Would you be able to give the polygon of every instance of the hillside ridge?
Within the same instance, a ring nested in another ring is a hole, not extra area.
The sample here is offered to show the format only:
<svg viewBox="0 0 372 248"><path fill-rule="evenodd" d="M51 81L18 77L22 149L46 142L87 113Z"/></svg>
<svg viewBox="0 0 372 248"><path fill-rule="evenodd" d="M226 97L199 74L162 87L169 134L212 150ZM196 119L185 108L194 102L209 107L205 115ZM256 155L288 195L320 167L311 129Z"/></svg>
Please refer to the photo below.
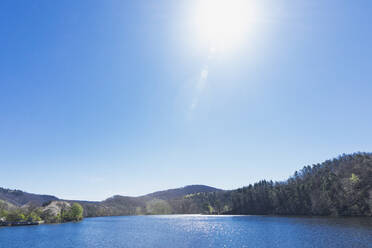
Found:
<svg viewBox="0 0 372 248"><path fill-rule="evenodd" d="M99 202L83 201L66 201L70 202L76 202L82 205L84 209L84 215L89 217L98 216L159 214L255 214L294 215L372 216L372 153L359 153L341 155L336 158L312 165L308 165L297 171L285 181L277 182L263 180L235 190L223 190L204 185L190 185L179 188L158 191L145 195L135 197L116 195ZM29 203L42 205L54 200L59 200L55 196L31 194L18 190L12 190L0 188L0 198L3 202L0 206L14 206L19 207Z"/></svg>

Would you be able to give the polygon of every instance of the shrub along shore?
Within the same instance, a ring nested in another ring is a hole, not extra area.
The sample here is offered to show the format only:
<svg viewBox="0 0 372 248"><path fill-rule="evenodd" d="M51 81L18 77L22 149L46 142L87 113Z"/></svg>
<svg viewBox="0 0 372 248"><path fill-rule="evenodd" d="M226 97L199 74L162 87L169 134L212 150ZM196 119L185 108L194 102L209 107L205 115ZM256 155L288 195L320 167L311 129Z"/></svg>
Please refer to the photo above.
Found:
<svg viewBox="0 0 372 248"><path fill-rule="evenodd" d="M61 201L53 201L41 207L36 207L31 205L24 207L20 208L0 209L0 226L11 226L32 225L36 225L46 223L61 223L75 221L79 221L83 219L83 208L79 203L75 203L71 204L67 202Z"/></svg>

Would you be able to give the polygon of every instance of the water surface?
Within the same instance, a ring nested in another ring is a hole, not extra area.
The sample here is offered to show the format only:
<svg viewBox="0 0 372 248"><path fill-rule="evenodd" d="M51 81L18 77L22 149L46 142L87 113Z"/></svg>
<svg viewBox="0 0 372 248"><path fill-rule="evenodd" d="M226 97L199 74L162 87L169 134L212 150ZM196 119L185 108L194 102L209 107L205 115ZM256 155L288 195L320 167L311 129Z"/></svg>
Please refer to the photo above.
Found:
<svg viewBox="0 0 372 248"><path fill-rule="evenodd" d="M0 228L0 247L12 248L25 247L45 248L90 247L94 248L151 247L164 247L168 248L179 247L266 247L274 248L303 247L308 248L331 247L353 247L357 248L372 247L372 218L311 218L289 217L251 216L211 216L189 215L175 215L171 216L135 216L90 218L78 223L73 223L20 227L10 227Z"/></svg>

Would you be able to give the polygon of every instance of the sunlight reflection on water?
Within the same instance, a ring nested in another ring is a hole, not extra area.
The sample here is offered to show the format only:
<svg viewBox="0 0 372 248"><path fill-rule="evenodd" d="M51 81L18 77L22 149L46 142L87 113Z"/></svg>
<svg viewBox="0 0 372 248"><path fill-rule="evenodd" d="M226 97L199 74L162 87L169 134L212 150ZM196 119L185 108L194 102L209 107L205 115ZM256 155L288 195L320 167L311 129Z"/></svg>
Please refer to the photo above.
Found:
<svg viewBox="0 0 372 248"><path fill-rule="evenodd" d="M356 247L360 248L372 247L372 223L371 218L310 218L288 217L250 216L217 216L195 215L166 215L162 216L135 216L90 218L78 223L70 223L58 225L45 225L30 227L0 228L0 247L34 247L38 248L91 247L95 248L128 247L271 247L303 247L307 248L324 247Z"/></svg>

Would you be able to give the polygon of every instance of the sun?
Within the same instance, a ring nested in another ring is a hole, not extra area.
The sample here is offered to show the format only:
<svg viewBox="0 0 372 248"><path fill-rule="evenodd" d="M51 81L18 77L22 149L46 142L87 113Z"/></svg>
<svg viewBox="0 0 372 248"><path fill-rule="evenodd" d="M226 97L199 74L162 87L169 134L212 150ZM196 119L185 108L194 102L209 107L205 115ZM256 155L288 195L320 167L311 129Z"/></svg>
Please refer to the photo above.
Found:
<svg viewBox="0 0 372 248"><path fill-rule="evenodd" d="M219 50L223 50L235 47L240 43L241 43L252 28L254 20L256 17L256 9L253 1L249 0L199 0L197 3L196 20L196 24L199 38L204 42L207 42L211 50L212 51Z"/></svg>

